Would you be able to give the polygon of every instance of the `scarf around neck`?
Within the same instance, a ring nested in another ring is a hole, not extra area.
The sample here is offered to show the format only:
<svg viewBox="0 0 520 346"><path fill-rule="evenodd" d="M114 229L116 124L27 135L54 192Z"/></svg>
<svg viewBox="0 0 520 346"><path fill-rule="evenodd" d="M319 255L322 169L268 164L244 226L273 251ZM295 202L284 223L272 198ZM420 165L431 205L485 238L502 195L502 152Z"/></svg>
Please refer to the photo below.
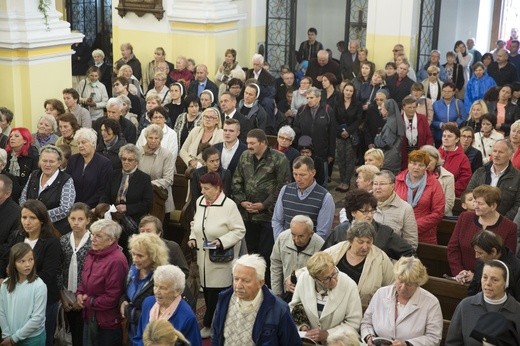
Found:
<svg viewBox="0 0 520 346"><path fill-rule="evenodd" d="M407 192L407 202L414 208L418 203L426 187L427 173L425 173L421 179L416 183L412 183L409 172L407 172L405 180L408 189ZM413 194L416 189L415 195Z"/></svg>
<svg viewBox="0 0 520 346"><path fill-rule="evenodd" d="M157 320L169 320L171 317L175 312L182 298L179 294L161 315L160 312L160 307L158 303L156 302L152 307L150 311L150 317L149 321L151 322Z"/></svg>

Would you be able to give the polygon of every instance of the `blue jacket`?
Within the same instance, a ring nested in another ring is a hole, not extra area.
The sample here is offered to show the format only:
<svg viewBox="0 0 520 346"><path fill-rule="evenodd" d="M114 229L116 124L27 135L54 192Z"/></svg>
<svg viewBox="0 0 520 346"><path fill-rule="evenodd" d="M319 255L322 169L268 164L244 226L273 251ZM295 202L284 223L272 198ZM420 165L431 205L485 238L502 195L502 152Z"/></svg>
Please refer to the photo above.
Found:
<svg viewBox="0 0 520 346"><path fill-rule="evenodd" d="M473 74L467 84L465 93L464 98L464 106L467 113L469 114L472 103L478 99L482 99L486 91L495 86L496 86L496 83L492 77L491 77L485 72L483 76L479 79Z"/></svg>
<svg viewBox="0 0 520 346"><path fill-rule="evenodd" d="M444 123L449 122L456 122L458 126L459 126L468 119L468 114L464 107L463 102L453 97L449 105L447 105L443 99L438 100L433 103L434 116L433 119L432 126L434 130L434 139L437 141L441 140L442 136L442 132L441 128Z"/></svg>
<svg viewBox="0 0 520 346"><path fill-rule="evenodd" d="M288 346L291 345L302 345L296 326L292 318L288 305L279 298L273 295L265 284L262 288L264 298L259 310L253 327L252 338L256 346L265 345L273 346L280 345ZM219 298L216 309L212 326L213 334L211 341L211 346L225 345L224 334L224 329L226 317L230 301L234 290L230 288L219 294Z"/></svg>
<svg viewBox="0 0 520 346"><path fill-rule="evenodd" d="M202 345L202 341L197 320L188 303L182 298L176 310L170 318L169 321L175 328L182 333L185 338L189 341L192 346L198 346ZM144 300L138 326L133 341L133 345L138 346L143 346L143 339L142 339L144 331L149 322L150 315L150 311L156 302L155 296L150 296Z"/></svg>

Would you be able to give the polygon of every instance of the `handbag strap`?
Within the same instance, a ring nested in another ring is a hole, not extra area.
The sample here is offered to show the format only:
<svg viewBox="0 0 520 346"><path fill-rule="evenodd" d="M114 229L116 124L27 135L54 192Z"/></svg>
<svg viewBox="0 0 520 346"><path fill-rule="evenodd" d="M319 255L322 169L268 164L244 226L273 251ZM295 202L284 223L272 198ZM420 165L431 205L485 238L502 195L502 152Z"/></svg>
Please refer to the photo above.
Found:
<svg viewBox="0 0 520 346"><path fill-rule="evenodd" d="M208 238L205 233L205 222L204 224L205 216L202 221L202 230L204 237L207 241ZM227 196L225 196L222 202L222 204L224 203L227 198ZM204 210L204 214L205 213L208 206L206 205ZM223 244L221 243L222 248L223 248Z"/></svg>

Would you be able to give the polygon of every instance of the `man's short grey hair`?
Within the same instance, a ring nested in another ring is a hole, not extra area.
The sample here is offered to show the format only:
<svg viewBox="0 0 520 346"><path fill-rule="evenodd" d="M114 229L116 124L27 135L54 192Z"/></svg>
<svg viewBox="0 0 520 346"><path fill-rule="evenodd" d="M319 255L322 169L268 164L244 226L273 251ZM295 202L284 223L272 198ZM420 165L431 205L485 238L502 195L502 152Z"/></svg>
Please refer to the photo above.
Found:
<svg viewBox="0 0 520 346"><path fill-rule="evenodd" d="M172 287L174 291L180 294L184 291L185 287L185 275L179 267L171 264L159 266L155 269L153 276L155 282L162 282L167 284L167 286Z"/></svg>
<svg viewBox="0 0 520 346"><path fill-rule="evenodd" d="M92 51L92 56L97 55L103 56L102 57L104 60L105 56L104 52L100 49L96 49Z"/></svg>
<svg viewBox="0 0 520 346"><path fill-rule="evenodd" d="M97 134L93 129L89 128L81 128L75 133L74 138L75 141L78 142L83 139L89 142L95 146L96 146L97 140Z"/></svg>
<svg viewBox="0 0 520 346"><path fill-rule="evenodd" d="M265 280L266 263L264 259L260 255L256 254L246 254L234 261L233 268L232 272L234 273L236 267L239 265L255 269L257 279L261 281Z"/></svg>
<svg viewBox="0 0 520 346"><path fill-rule="evenodd" d="M441 53L440 50L434 49L430 52L430 56L431 55L434 53L440 54L439 55L440 57Z"/></svg>
<svg viewBox="0 0 520 346"><path fill-rule="evenodd" d="M395 183L395 174L388 170L383 170L375 174L375 176L379 176L384 177L388 179L391 184Z"/></svg>
<svg viewBox="0 0 520 346"><path fill-rule="evenodd" d="M51 127L54 133L55 132L57 131L57 123L55 118L54 117L54 116L47 114L43 114L38 121L39 122L43 120L47 122Z"/></svg>
<svg viewBox="0 0 520 346"><path fill-rule="evenodd" d="M360 222L355 222L347 231L346 241L352 242L355 238L369 238L373 240L375 239L375 235L376 235L374 227L370 223L362 221Z"/></svg>
<svg viewBox="0 0 520 346"><path fill-rule="evenodd" d="M295 131L293 130L291 126L287 125L285 125L280 128L278 132L278 136L283 135L285 135L293 140L295 140L294 139L296 135Z"/></svg>
<svg viewBox="0 0 520 346"><path fill-rule="evenodd" d="M130 143L121 147L118 154L119 158L121 159L124 152L128 152L133 154L135 157L137 163L139 163L141 158L141 153L139 149L138 149L136 145Z"/></svg>
<svg viewBox="0 0 520 346"><path fill-rule="evenodd" d="M493 146L494 146L498 143L504 143L506 146L508 150L510 155L514 154L515 150L513 146L509 140L505 139L500 139L496 141Z"/></svg>
<svg viewBox="0 0 520 346"><path fill-rule="evenodd" d="M255 62L258 63L263 64L265 60L265 58L260 54L257 53L252 56L252 62L255 63Z"/></svg>
<svg viewBox="0 0 520 346"><path fill-rule="evenodd" d="M148 135L153 134L157 135L162 141L163 137L163 133L162 129L159 125L155 124L151 124L145 128L145 139Z"/></svg>
<svg viewBox="0 0 520 346"><path fill-rule="evenodd" d="M0 149L0 164L5 165L7 164L7 153L5 149L1 148Z"/></svg>
<svg viewBox="0 0 520 346"><path fill-rule="evenodd" d="M102 219L93 223L90 228L90 233L94 234L102 232L117 242L122 232L122 228L119 224L114 221L106 219Z"/></svg>
<svg viewBox="0 0 520 346"><path fill-rule="evenodd" d="M120 111L124 106L124 104L122 100L117 97L112 97L107 101L106 106L107 109L111 107L117 107Z"/></svg>
<svg viewBox="0 0 520 346"><path fill-rule="evenodd" d="M329 53L325 50L320 50L319 52L318 50L317 56L320 57L326 57L328 60L329 56Z"/></svg>
<svg viewBox="0 0 520 346"><path fill-rule="evenodd" d="M302 223L306 225L307 226L307 230L309 233L313 233L314 231L314 225L312 220L309 216L305 215L297 215L293 217L290 223L290 227L292 228L293 224L298 223Z"/></svg>
<svg viewBox="0 0 520 346"><path fill-rule="evenodd" d="M315 87L311 87L307 90L306 95L312 94L316 97L321 97L321 90Z"/></svg>

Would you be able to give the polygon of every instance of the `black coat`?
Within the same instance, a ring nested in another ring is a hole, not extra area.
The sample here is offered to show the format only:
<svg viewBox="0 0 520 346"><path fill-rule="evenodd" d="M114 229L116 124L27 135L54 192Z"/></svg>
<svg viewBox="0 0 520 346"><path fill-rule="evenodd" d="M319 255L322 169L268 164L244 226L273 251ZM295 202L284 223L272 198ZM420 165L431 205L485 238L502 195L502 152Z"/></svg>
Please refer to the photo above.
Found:
<svg viewBox="0 0 520 346"><path fill-rule="evenodd" d="M122 170L122 164L119 158L119 149L127 143L124 138L119 138L117 142L112 146L108 150L103 140L99 141L97 145L96 151L107 158L111 161L113 170Z"/></svg>
<svg viewBox="0 0 520 346"><path fill-rule="evenodd" d="M247 117L240 113L238 109L236 109L236 111L234 115L233 114L233 119L235 119L239 121L240 125L240 130L239 139L244 143L246 142L247 134L252 128L253 130L253 123ZM224 112L221 112L221 119L223 124L226 119L226 116Z"/></svg>
<svg viewBox="0 0 520 346"><path fill-rule="evenodd" d="M38 151L32 144L29 148L27 156L22 156L18 157L18 163L20 167L20 174L17 178L17 181L13 181L13 184L17 183L21 190L26 184L28 180L31 173L38 168L39 155ZM7 163L4 171L11 173L9 169L11 157L11 153L8 153L7 159Z"/></svg>
<svg viewBox="0 0 520 346"><path fill-rule="evenodd" d="M210 90L213 94L214 100L218 99L218 88L215 83L208 79L207 78L206 83L204 90ZM196 80L194 80L190 82L188 90L188 95L193 95L198 97L198 88L199 82Z"/></svg>
<svg viewBox="0 0 520 346"><path fill-rule="evenodd" d="M390 95L390 97L398 103L399 107L401 107L401 103L404 98L410 94L411 87L414 83L412 79L407 76L406 75L397 87L398 76L397 73L392 76L386 79L386 81Z"/></svg>
<svg viewBox="0 0 520 346"><path fill-rule="evenodd" d="M138 224L142 216L148 213L152 205L153 193L151 179L149 175L137 169L130 177L129 181L129 185L126 196L126 215L133 218L136 222ZM122 170L114 171L110 180L109 180L105 189L105 193L101 195L100 203L116 204L120 204L117 200L117 196L123 175Z"/></svg>
<svg viewBox="0 0 520 346"><path fill-rule="evenodd" d="M9 238L11 234L17 230L20 226L20 216L21 208L12 198L8 198L5 202L0 205L0 218L3 222L0 222L0 247L6 246Z"/></svg>
<svg viewBox="0 0 520 346"><path fill-rule="evenodd" d="M335 158L336 132L336 123L333 110L327 104L320 104L313 121L311 110L306 104L300 108L293 124L293 128L296 133L297 137L293 142L297 143L300 136L306 135L311 137L315 155L326 161L328 157Z"/></svg>

